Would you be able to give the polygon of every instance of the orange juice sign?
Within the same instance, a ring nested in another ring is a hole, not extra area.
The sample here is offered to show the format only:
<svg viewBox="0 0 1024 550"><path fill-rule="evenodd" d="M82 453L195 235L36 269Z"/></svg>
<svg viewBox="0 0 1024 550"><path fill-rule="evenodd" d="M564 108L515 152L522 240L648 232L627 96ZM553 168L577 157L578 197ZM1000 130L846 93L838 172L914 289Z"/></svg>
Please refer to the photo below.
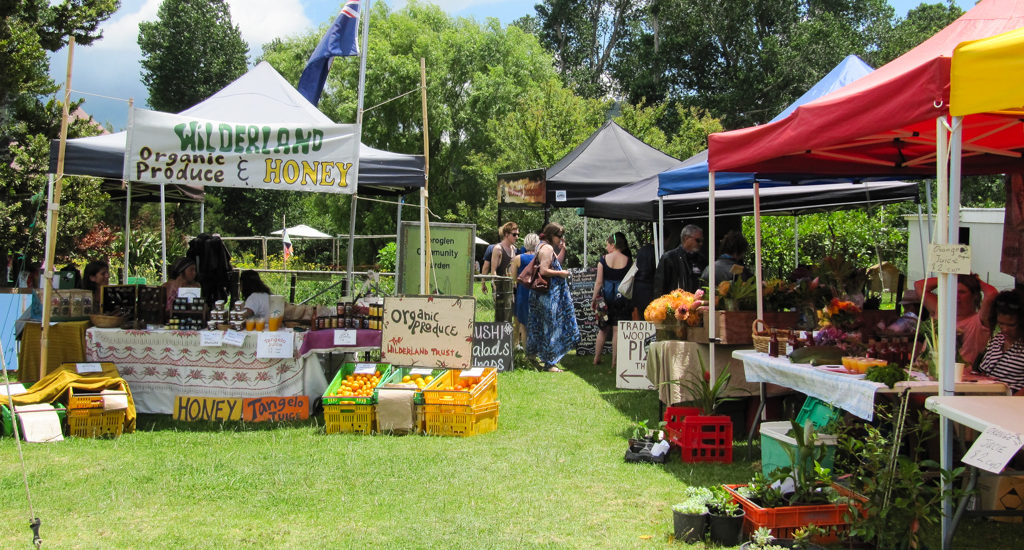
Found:
<svg viewBox="0 0 1024 550"><path fill-rule="evenodd" d="M475 300L468 298L429 296L402 296L385 298L382 338L381 360L400 366L427 366L439 368L469 368L472 363L472 352Z"/></svg>
<svg viewBox="0 0 1024 550"><path fill-rule="evenodd" d="M242 398L225 398L176 396L173 419L183 421L216 421L243 420L251 422L295 420L307 419L309 415L309 397L305 396Z"/></svg>

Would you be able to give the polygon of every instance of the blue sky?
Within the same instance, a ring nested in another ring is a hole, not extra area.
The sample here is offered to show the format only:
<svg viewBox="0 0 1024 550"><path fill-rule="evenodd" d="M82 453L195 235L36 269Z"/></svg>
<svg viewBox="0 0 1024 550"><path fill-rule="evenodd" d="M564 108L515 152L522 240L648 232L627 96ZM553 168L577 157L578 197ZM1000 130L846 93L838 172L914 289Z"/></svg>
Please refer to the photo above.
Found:
<svg viewBox="0 0 1024 550"><path fill-rule="evenodd" d="M145 107L147 92L141 81L137 39L139 21L154 21L161 0L122 0L120 10L103 25L104 39L90 46L76 48L73 65L72 81L73 97L86 99L83 108L101 123L109 122L116 130L123 129L127 117L128 99L133 98L137 107ZM232 19L240 27L243 38L249 43L251 55L260 52L263 43L274 38L301 34L333 18L342 2L338 0L227 0L232 8ZM479 20L494 16L506 25L524 15L533 14L537 0L431 0L449 13L456 16L474 17ZM51 57L51 76L59 83L63 83L67 67L66 49ZM921 0L888 0L901 17L911 8L919 4ZM404 5L405 0L372 0L376 2L384 1L395 10ZM974 0L955 0L965 11L974 5Z"/></svg>

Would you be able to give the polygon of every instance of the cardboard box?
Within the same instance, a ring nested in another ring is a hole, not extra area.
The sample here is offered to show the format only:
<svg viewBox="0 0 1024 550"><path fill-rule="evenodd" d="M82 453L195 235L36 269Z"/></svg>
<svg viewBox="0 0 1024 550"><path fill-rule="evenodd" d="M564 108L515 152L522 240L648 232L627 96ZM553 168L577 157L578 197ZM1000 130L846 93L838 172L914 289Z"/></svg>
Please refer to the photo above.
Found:
<svg viewBox="0 0 1024 550"><path fill-rule="evenodd" d="M1001 475L996 475L980 471L977 486L979 492L974 498L974 510L982 511L989 510L1018 510L1024 514L1024 471L1008 471ZM997 521L1021 523L1024 517L1018 516L992 516Z"/></svg>

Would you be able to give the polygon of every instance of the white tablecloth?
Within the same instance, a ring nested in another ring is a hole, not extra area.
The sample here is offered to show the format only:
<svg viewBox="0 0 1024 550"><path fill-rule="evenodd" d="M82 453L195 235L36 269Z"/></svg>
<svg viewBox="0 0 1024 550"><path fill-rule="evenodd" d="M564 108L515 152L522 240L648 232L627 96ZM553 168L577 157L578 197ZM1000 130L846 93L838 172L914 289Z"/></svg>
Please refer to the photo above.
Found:
<svg viewBox="0 0 1024 550"><path fill-rule="evenodd" d="M327 384L317 353L300 356L299 351L305 333L295 333L293 357L288 359L257 359L256 354L257 340L256 333L248 333L242 347L226 346L202 347L199 332L160 330L151 331L91 328L86 333L86 359L92 362L113 362L130 386L138 413L172 414L176 396L235 397L239 398L308 395L311 403L326 390Z"/></svg>
<svg viewBox="0 0 1024 550"><path fill-rule="evenodd" d="M820 399L866 420L872 420L876 392L898 393L908 388L915 393L938 393L938 383L934 381L911 381L899 382L892 390L883 384L859 379L853 376L824 371L807 364L792 363L787 357L774 357L751 350L733 351L733 357L743 362L747 382L768 382L788 387L810 396ZM1006 385L988 380L980 380L973 382L961 382L954 385L957 393L977 393L1006 394Z"/></svg>

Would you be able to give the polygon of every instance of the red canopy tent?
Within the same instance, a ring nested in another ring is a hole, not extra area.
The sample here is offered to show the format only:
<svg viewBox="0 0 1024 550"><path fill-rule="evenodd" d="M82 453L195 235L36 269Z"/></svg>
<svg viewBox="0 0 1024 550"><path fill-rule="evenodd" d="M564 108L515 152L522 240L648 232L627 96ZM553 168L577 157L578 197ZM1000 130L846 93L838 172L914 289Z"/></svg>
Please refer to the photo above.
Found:
<svg viewBox="0 0 1024 550"><path fill-rule="evenodd" d="M709 166L712 171L755 172L762 174L795 174L885 176L935 176L936 140L936 118L949 114L950 64L954 49L959 43L988 37L1024 26L1024 0L984 0L950 25L912 50L870 74L828 95L799 107L788 118L764 125L711 135L709 139ZM963 174L986 174L1020 170L1022 165L1020 149L1024 148L1024 134L1018 114L989 113L966 116L963 121Z"/></svg>

